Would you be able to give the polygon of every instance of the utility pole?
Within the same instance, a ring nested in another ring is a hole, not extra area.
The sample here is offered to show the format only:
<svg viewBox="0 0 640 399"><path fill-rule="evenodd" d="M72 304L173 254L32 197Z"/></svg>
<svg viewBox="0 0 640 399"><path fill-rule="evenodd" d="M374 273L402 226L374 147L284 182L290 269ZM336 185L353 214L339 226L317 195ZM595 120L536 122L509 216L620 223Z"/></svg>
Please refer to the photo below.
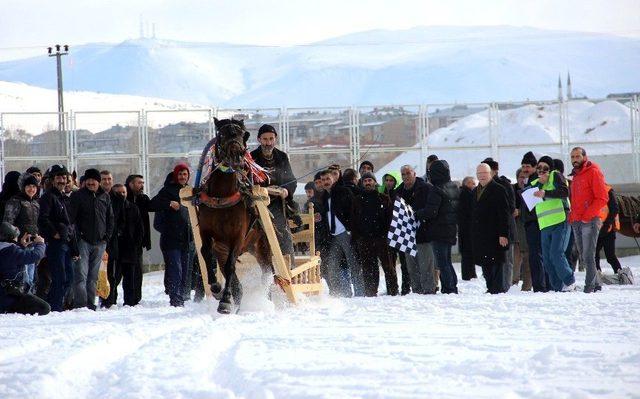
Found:
<svg viewBox="0 0 640 399"><path fill-rule="evenodd" d="M55 46L55 53L53 53L53 48L48 46L48 53L49 57L56 57L57 65L57 74L58 96L58 127L60 132L63 132L65 130L64 121L63 92L62 79L62 74L61 57L68 54L69 46L67 45L62 46L63 50L61 52L61 47L58 43Z"/></svg>

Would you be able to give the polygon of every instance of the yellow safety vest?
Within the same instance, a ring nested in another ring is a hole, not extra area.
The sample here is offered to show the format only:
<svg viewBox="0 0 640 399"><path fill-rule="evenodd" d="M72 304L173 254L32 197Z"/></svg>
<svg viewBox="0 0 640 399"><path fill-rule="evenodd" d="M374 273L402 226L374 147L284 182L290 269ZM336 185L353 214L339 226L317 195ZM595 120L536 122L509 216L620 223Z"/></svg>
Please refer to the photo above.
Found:
<svg viewBox="0 0 640 399"><path fill-rule="evenodd" d="M566 215L564 201L558 198L547 198L545 197L543 202L536 204L535 209L538 218L539 230L562 223L566 220ZM540 188L545 191L550 191L555 189L554 185L555 175L558 171L551 171L547 182ZM538 182L538 178L530 183L534 187Z"/></svg>

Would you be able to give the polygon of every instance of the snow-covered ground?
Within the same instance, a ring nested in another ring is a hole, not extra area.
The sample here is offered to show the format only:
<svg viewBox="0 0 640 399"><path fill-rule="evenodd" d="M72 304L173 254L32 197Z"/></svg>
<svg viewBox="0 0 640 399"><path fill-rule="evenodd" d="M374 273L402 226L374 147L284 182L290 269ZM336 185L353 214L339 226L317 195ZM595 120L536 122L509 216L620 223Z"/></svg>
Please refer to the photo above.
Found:
<svg viewBox="0 0 640 399"><path fill-rule="evenodd" d="M580 292L537 294L512 289L508 294L495 296L484 294L483 279L459 283L461 295L444 295L340 299L323 296L308 299L296 307L275 306L253 285L257 279L245 276L245 308L239 315L219 316L214 302L190 303L183 309L170 308L163 292L161 273L145 274L143 302L139 307L97 311L79 310L41 317L0 315L0 398L406 398L543 398L640 397L640 286L606 286L601 294L587 295ZM628 266L640 277L640 256L621 259ZM577 281L584 281L584 273L577 273Z"/></svg>

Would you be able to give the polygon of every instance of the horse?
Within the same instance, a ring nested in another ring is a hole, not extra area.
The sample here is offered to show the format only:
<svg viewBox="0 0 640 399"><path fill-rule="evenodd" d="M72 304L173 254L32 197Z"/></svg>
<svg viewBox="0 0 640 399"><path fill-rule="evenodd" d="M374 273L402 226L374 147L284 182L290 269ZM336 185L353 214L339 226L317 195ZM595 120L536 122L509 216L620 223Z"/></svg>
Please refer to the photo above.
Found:
<svg viewBox="0 0 640 399"><path fill-rule="evenodd" d="M266 235L258 222L253 209L250 177L247 172L246 158L249 133L246 129L242 120L226 119L221 120L215 119L216 134L214 152L214 166L199 194L200 200L198 215L199 230L202 240L201 252L209 270L216 270L216 262L221 267L225 282L224 288L218 283L214 272L211 287L212 293L220 300L217 312L225 314L231 313L235 307L239 311L242 295L242 287L236 272L236 261L241 254L248 251L255 256L262 270L263 276L273 272L270 249Z"/></svg>

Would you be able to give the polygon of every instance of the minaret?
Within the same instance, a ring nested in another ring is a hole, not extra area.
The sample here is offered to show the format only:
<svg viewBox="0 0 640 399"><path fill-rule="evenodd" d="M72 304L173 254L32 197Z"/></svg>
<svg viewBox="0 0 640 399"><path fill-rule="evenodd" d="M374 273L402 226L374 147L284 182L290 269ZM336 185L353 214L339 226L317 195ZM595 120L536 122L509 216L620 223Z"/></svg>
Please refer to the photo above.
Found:
<svg viewBox="0 0 640 399"><path fill-rule="evenodd" d="M140 14L139 17L139 37L140 39L144 38L144 30L142 14Z"/></svg>
<svg viewBox="0 0 640 399"><path fill-rule="evenodd" d="M558 101L562 102L563 100L563 96L562 89L561 78L559 74L558 83Z"/></svg>
<svg viewBox="0 0 640 399"><path fill-rule="evenodd" d="M568 71L567 78L567 99L570 100L573 98L572 95L572 88L571 83L570 74Z"/></svg>

